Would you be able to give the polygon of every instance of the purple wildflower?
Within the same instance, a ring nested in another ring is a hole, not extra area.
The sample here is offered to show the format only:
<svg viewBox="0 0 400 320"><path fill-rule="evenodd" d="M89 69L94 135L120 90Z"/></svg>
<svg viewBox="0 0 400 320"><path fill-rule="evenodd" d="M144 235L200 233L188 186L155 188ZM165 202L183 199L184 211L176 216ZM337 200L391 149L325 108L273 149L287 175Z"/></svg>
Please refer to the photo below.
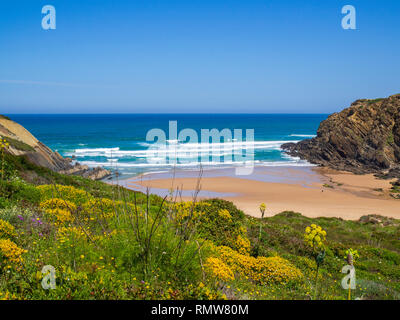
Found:
<svg viewBox="0 0 400 320"><path fill-rule="evenodd" d="M24 221L24 218L20 215L17 216L18 218L19 219L22 221Z"/></svg>

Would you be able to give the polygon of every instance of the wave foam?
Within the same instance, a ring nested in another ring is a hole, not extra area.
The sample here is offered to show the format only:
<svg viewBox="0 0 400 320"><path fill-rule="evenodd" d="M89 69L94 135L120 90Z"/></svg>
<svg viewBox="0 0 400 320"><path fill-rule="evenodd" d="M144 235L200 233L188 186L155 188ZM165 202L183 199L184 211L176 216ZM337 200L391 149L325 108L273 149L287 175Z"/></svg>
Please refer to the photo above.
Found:
<svg viewBox="0 0 400 320"><path fill-rule="evenodd" d="M288 136L293 137L297 137L308 138L312 138L316 137L316 135L310 134L292 134Z"/></svg>
<svg viewBox="0 0 400 320"><path fill-rule="evenodd" d="M233 142L211 143L174 143L167 145L148 144L149 148L142 150L122 150L118 147L110 148L83 148L77 149L73 152L67 152L66 156L75 156L76 158L93 157L120 158L132 157L139 158L145 158L154 156L155 153L159 153L177 156L181 158L196 156L196 153L200 155L204 154L208 154L215 157L236 154L238 154L244 151L253 150L277 151L281 150L281 145L285 143L293 142L293 143L298 141L231 141Z"/></svg>

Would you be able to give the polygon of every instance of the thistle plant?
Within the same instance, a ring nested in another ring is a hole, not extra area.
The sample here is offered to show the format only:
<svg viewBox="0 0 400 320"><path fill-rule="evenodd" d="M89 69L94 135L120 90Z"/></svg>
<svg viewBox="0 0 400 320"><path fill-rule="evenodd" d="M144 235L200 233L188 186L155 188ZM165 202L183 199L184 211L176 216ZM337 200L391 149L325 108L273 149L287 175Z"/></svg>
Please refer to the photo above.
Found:
<svg viewBox="0 0 400 320"><path fill-rule="evenodd" d="M324 260L326 252L325 251L326 231L321 228L321 227L314 224L310 224L312 226L306 227L304 237L305 244L312 249L312 254L316 262L317 267L316 270L315 285L314 296L314 300L317 296L318 276L320 267Z"/></svg>
<svg viewBox="0 0 400 320"><path fill-rule="evenodd" d="M265 203L262 203L259 208L261 213L261 217L263 220L265 212L266 208L266 207ZM261 236L262 226L262 222L260 222L259 231L259 243L261 240Z"/></svg>
<svg viewBox="0 0 400 320"><path fill-rule="evenodd" d="M5 163L4 156L4 151L9 148L9 143L5 140L7 139L0 139L1 157L1 175L2 180L4 180L4 161Z"/></svg>

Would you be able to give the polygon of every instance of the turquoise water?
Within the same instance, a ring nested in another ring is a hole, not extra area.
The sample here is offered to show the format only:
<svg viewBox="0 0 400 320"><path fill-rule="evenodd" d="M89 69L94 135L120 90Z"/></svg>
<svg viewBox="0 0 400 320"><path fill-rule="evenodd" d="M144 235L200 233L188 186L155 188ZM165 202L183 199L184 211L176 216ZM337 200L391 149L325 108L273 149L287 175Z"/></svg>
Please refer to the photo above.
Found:
<svg viewBox="0 0 400 320"><path fill-rule="evenodd" d="M254 129L254 161L256 166L302 166L309 165L304 161L284 155L280 147L283 143L291 141L295 142L314 136L321 121L326 119L327 115L316 114L310 115L282 114L208 114L102 114L100 115L7 115L25 127L41 141L64 156L73 158L80 163L93 167L100 166L116 170L125 175L133 175L149 172L165 172L175 167L184 170L198 169L200 161L205 171L209 168L231 167L240 165L240 161L236 161L234 155L243 154L249 149L249 145L246 141L245 129ZM156 128L164 130L169 148L182 147L188 141L179 141L168 136L169 121L177 121L178 131L186 128L190 128L197 132L199 139L198 143L190 142L190 150L198 151L198 157L181 157L176 160L165 163L149 163L150 156L154 162L153 153L148 150L153 141L146 141L146 135L149 130ZM238 140L221 141L218 145L220 152L213 150L209 157L205 157L203 148L200 143L201 129L214 129L221 130L225 128L232 130L237 129L243 129L243 142L238 144Z"/></svg>

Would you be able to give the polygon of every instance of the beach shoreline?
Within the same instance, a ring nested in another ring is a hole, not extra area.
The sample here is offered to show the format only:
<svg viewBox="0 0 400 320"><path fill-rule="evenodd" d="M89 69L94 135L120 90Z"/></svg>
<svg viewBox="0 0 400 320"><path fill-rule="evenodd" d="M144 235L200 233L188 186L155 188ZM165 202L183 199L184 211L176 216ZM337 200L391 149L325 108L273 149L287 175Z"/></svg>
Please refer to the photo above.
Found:
<svg viewBox="0 0 400 320"><path fill-rule="evenodd" d="M234 175L234 169L215 169L202 172L199 178L200 171L187 171L181 170L159 173L149 173L132 178L118 181L118 184L133 190L145 192L148 187L150 193L162 196L167 196L171 194L171 189L176 197L185 201L193 200L196 186L200 179L200 190L197 199L220 198L231 201L248 215L256 217L260 217L259 206L262 202L267 204L266 216L272 216L284 211L294 211L308 217L335 217L347 220L356 220L365 215L375 214L400 219L400 201L391 198L389 194L391 180L384 180L378 179L371 174L361 175L315 166L265 167L254 167L253 175L245 176L238 176Z"/></svg>

